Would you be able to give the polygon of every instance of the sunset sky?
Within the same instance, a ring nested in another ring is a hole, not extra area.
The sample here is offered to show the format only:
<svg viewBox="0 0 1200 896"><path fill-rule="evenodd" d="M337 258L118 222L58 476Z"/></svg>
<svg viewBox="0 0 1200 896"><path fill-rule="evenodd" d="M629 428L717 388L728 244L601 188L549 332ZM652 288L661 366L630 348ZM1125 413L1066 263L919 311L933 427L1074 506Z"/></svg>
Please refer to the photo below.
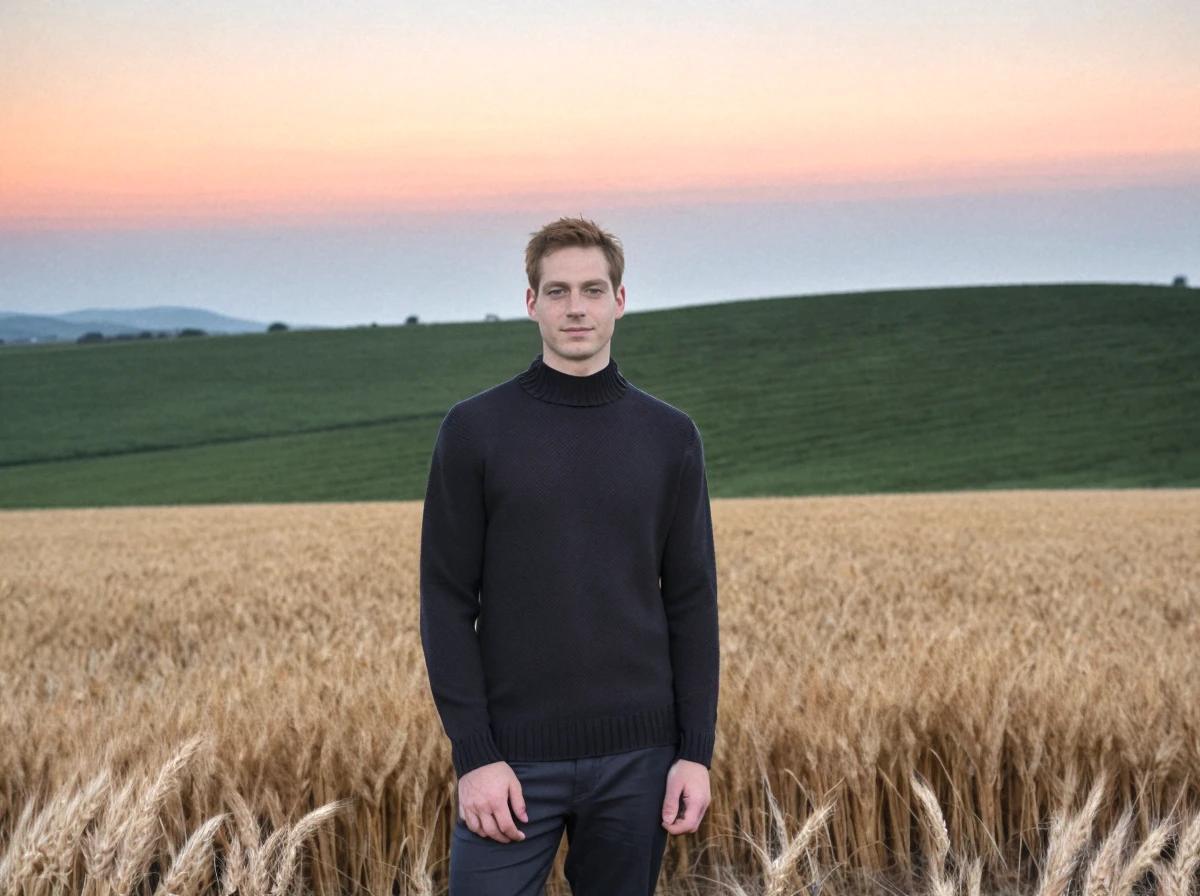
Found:
<svg viewBox="0 0 1200 896"><path fill-rule="evenodd" d="M739 297L893 286L1055 280L1167 281L1177 273L1200 279L1200 12L1195 0L1036 2L527 4L285 3L9 2L0 11L0 310L51 313L89 306L196 305L245 317L328 324L464 319L522 315L522 249L530 231L558 215L582 213L621 234L627 247L630 310Z"/></svg>

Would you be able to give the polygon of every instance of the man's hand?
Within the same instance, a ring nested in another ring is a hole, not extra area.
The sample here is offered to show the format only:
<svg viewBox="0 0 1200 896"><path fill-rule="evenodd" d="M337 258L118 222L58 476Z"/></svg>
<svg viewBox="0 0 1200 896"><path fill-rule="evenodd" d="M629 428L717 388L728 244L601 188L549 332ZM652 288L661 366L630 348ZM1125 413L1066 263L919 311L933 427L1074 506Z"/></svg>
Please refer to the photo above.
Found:
<svg viewBox="0 0 1200 896"><path fill-rule="evenodd" d="M459 804L459 815L473 833L505 843L525 839L525 834L517 828L512 816L513 812L526 824L528 820L520 782L507 762L499 761L477 767L461 777L458 782ZM508 807L511 799L512 813Z"/></svg>
<svg viewBox="0 0 1200 896"><path fill-rule="evenodd" d="M663 826L670 834L682 834L696 831L710 803L711 798L708 768L700 763L679 758L668 771L666 782L666 790L662 812ZM679 811L681 799L683 804L683 812Z"/></svg>

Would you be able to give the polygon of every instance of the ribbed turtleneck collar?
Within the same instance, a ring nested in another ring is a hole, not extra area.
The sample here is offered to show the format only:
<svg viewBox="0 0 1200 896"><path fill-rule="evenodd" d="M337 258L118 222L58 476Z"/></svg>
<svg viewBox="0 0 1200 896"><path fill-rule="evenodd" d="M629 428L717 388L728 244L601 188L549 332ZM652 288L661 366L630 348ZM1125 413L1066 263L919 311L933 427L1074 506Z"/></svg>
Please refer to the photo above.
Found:
<svg viewBox="0 0 1200 896"><path fill-rule="evenodd" d="M567 374L544 363L543 354L539 353L526 371L518 375L517 379L522 388L532 396L550 403L579 406L590 406L606 404L623 396L629 384L621 374L615 360L611 355L608 365L599 371L585 376Z"/></svg>

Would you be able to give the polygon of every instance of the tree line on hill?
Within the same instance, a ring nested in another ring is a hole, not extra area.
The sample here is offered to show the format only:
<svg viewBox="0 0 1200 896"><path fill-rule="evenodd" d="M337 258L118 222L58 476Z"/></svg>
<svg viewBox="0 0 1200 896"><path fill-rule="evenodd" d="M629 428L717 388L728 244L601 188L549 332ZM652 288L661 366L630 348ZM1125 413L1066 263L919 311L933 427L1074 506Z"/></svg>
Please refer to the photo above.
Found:
<svg viewBox="0 0 1200 896"><path fill-rule="evenodd" d="M106 334L100 331L88 331L75 338L74 343L81 344L152 339L175 338L215 335L228 335L220 332L212 334L202 328L187 327L174 330L143 330L136 332L125 332L113 334ZM287 331L289 326L282 322L273 322L266 328L266 332ZM12 345L31 342L34 340L21 339L12 341ZM54 337L37 341L48 342L58 342ZM5 340L0 337L0 345L5 344Z"/></svg>
<svg viewBox="0 0 1200 896"><path fill-rule="evenodd" d="M187 327L172 331L155 331L143 330L137 333L122 333L108 336L97 331L90 331L79 336L75 341L79 343L89 343L109 341L125 341L138 339L161 338L179 338L211 335L205 329L193 327ZM266 332L286 331L289 327L283 322L273 322L266 328ZM226 335L219 332L217 335Z"/></svg>

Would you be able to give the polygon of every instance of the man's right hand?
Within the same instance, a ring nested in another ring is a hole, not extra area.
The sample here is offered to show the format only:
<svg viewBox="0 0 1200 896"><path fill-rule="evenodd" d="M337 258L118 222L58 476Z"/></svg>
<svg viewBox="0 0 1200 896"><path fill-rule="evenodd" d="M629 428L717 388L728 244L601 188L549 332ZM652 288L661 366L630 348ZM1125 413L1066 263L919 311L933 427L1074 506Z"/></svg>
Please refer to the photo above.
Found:
<svg viewBox="0 0 1200 896"><path fill-rule="evenodd" d="M499 761L476 767L458 780L459 815L473 833L505 843L525 839L525 834L518 829L513 819L515 813L523 823L529 823L520 782L507 762ZM508 806L511 799L512 813Z"/></svg>

